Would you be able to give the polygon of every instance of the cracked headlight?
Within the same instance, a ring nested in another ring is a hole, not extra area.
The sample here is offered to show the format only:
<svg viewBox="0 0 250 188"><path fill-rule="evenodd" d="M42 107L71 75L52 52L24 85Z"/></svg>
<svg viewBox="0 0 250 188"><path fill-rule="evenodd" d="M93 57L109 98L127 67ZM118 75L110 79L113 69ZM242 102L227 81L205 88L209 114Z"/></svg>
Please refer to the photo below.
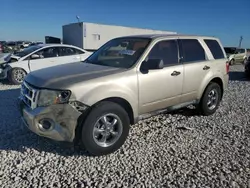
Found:
<svg viewBox="0 0 250 188"><path fill-rule="evenodd" d="M55 104L60 104L67 103L70 97L71 93L70 91L64 91L48 90L42 90L39 92L38 101L38 106L47 106Z"/></svg>

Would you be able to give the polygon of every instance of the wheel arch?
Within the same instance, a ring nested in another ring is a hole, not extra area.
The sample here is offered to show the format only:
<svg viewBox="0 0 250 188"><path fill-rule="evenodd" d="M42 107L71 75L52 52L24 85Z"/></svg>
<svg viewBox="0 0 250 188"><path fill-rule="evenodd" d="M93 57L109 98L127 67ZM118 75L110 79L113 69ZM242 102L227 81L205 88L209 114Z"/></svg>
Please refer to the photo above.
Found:
<svg viewBox="0 0 250 188"><path fill-rule="evenodd" d="M224 93L224 89L223 80L219 77L214 77L210 79L205 85L205 88L204 86L200 92L199 96L199 100L201 99L205 91L209 84L213 82L214 83L216 83L220 86L221 90L221 100L222 98Z"/></svg>
<svg viewBox="0 0 250 188"><path fill-rule="evenodd" d="M12 67L10 66L8 71L7 72L7 78L11 83L12 81L12 77L11 72L16 69L20 69L24 71L26 75L28 74L27 70L23 69L25 68L19 67Z"/></svg>
<svg viewBox="0 0 250 188"><path fill-rule="evenodd" d="M81 131L82 127L81 125L83 124L86 119L86 118L90 113L94 106L95 106L102 102L106 101L113 102L120 105L122 107L123 107L128 114L131 125L132 124L136 123L136 120L134 116L134 112L132 107L130 103L125 99L120 97L109 97L101 100L92 105L83 113L82 113L78 119L76 128L75 129L75 137L74 142L77 143L79 142L80 136Z"/></svg>

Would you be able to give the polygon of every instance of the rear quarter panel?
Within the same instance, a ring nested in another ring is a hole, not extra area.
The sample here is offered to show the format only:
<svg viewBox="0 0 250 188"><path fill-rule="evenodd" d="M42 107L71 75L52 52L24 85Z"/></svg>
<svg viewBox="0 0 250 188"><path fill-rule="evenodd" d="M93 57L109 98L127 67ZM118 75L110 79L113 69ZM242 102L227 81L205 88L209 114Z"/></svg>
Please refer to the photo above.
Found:
<svg viewBox="0 0 250 188"><path fill-rule="evenodd" d="M228 60L224 49L222 44L220 40L216 38L209 38L207 39L212 39L217 41L219 44L221 48L224 55L224 58L220 59L214 59L213 55L210 50L205 43L206 42L203 42L203 46L208 56L208 58L210 61L211 68L212 74L208 74L203 80L200 88L198 94L197 98L200 99L209 83L215 78L219 78L221 79L223 84L223 88L221 89L225 90L227 88L228 84L229 76L226 69L226 65ZM206 39L208 38L203 38Z"/></svg>

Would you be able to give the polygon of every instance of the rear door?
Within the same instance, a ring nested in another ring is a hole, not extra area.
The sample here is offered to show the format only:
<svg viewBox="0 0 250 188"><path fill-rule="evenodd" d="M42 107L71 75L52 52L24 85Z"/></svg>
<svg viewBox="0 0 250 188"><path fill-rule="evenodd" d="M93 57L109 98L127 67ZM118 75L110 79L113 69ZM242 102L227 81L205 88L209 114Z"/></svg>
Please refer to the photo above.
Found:
<svg viewBox="0 0 250 188"><path fill-rule="evenodd" d="M212 64L209 60L201 42L197 39L192 39L186 38L188 39L180 39L179 41L181 56L181 60L183 64L184 68L183 86L181 102L190 102L197 99L198 91L201 85L204 80L209 74L212 75L213 73L211 69Z"/></svg>

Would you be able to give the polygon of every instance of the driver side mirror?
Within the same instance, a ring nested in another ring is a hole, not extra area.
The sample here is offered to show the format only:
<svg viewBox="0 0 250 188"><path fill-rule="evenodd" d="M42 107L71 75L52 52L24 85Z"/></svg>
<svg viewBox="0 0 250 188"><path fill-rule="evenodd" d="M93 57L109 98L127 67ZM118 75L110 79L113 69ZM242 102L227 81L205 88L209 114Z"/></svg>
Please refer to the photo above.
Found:
<svg viewBox="0 0 250 188"><path fill-rule="evenodd" d="M147 60L146 60L142 62L140 70L144 73L148 73L149 70L163 69L164 68L164 64L162 59L149 59Z"/></svg>
<svg viewBox="0 0 250 188"><path fill-rule="evenodd" d="M39 59L41 57L37 54L33 54L29 57L31 57L31 59Z"/></svg>

